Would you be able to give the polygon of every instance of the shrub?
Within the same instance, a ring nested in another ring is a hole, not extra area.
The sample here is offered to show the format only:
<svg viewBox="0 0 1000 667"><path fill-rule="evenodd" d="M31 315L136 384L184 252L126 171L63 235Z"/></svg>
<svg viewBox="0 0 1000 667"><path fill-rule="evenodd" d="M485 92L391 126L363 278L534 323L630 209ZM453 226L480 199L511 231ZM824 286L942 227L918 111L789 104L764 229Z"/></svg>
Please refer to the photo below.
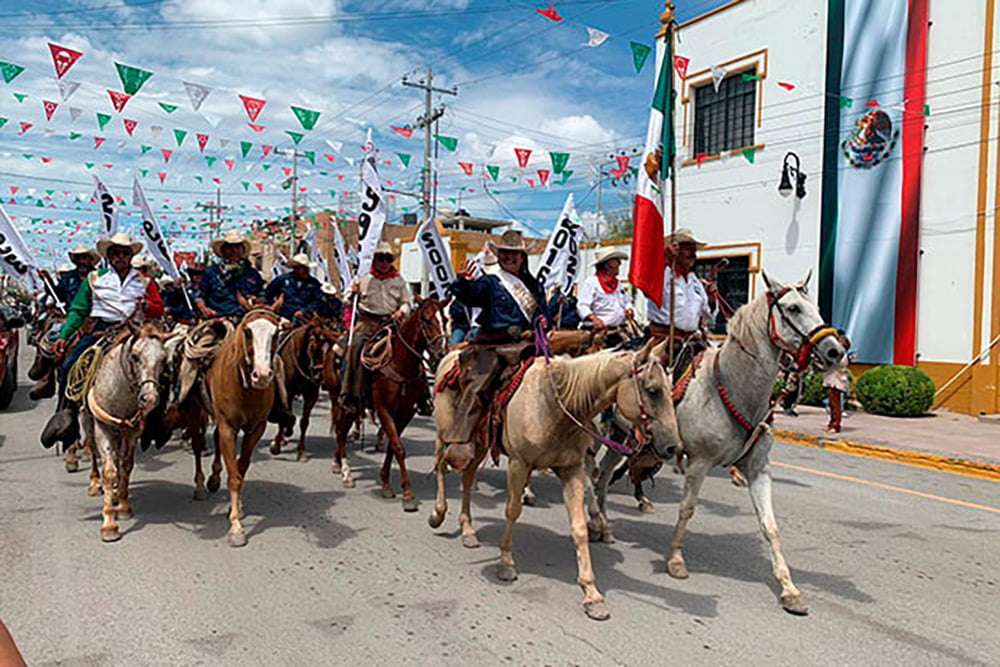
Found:
<svg viewBox="0 0 1000 667"><path fill-rule="evenodd" d="M823 376L818 373L809 373L804 376L799 402L799 404L818 407L823 407L827 397L827 389L822 385Z"/></svg>
<svg viewBox="0 0 1000 667"><path fill-rule="evenodd" d="M933 380L924 372L914 367L891 365L873 368L865 372L857 381L856 388L857 397L866 411L873 414L902 417L913 417L925 414L931 407L935 391Z"/></svg>

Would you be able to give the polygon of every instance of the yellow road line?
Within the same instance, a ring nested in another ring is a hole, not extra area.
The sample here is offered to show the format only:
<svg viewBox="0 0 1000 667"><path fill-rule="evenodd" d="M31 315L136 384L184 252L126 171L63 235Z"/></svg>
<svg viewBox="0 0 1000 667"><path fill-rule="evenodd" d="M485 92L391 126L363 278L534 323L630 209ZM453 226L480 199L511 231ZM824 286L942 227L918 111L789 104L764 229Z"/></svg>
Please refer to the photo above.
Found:
<svg viewBox="0 0 1000 667"><path fill-rule="evenodd" d="M810 468L793 464L771 461L771 465L779 467L844 481L852 482L877 488L915 496L971 509L975 509L993 513L1000 514L1000 508L997 508L961 500L949 498L892 485Z"/></svg>

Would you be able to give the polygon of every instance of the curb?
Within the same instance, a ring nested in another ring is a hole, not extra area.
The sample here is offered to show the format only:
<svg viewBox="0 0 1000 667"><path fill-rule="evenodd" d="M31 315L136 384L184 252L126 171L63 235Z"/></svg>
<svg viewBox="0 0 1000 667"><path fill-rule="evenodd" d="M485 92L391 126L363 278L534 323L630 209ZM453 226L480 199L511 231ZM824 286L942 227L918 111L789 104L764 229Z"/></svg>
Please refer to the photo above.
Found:
<svg viewBox="0 0 1000 667"><path fill-rule="evenodd" d="M1000 465L996 464L910 450L896 449L884 446L841 439L833 439L815 436L774 428L774 436L783 443L832 451L856 456L880 459L933 470L1000 482Z"/></svg>

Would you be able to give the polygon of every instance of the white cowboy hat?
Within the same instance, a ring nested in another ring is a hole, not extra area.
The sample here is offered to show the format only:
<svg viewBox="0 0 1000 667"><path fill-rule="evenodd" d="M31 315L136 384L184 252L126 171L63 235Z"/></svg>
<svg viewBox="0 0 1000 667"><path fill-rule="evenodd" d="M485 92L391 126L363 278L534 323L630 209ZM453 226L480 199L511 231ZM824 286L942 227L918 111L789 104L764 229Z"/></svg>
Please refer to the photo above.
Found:
<svg viewBox="0 0 1000 667"><path fill-rule="evenodd" d="M330 282L324 282L321 287L321 293L329 295L336 295L338 292L337 288Z"/></svg>
<svg viewBox="0 0 1000 667"><path fill-rule="evenodd" d="M699 240L695 237L691 229L687 228L679 228L673 233L666 236L664 240L666 244L679 243L694 243L699 249L707 247L707 243Z"/></svg>
<svg viewBox="0 0 1000 667"><path fill-rule="evenodd" d="M249 240L241 235L238 231L232 230L221 237L211 241L211 248L214 254L221 257L221 248L225 245L242 245L248 254L251 249L251 244Z"/></svg>
<svg viewBox="0 0 1000 667"><path fill-rule="evenodd" d="M131 260L131 266L136 269L149 268L153 268L158 265L150 256L144 255L135 255Z"/></svg>
<svg viewBox="0 0 1000 667"><path fill-rule="evenodd" d="M502 233L497 241L492 240L488 241L489 247L495 254L501 250L527 252L527 246L520 231L514 230L508 230Z"/></svg>
<svg viewBox="0 0 1000 667"><path fill-rule="evenodd" d="M624 251L611 246L600 248L597 252L594 260L595 266L598 266L605 262L615 259L624 260L628 258L628 254Z"/></svg>
<svg viewBox="0 0 1000 667"><path fill-rule="evenodd" d="M80 244L68 252L68 256L72 259L74 256L89 255L96 261L100 259L98 252L84 245Z"/></svg>
<svg viewBox="0 0 1000 667"><path fill-rule="evenodd" d="M157 282L159 288L164 288L169 285L173 285L177 282L173 278L168 275L164 275L164 276L160 278Z"/></svg>
<svg viewBox="0 0 1000 667"><path fill-rule="evenodd" d="M108 239L103 239L97 242L97 251L102 258L106 257L107 251L111 246L129 247L134 255L139 253L143 248L143 242L133 241L127 233L122 232L118 232Z"/></svg>
<svg viewBox="0 0 1000 667"><path fill-rule="evenodd" d="M385 240L379 242L373 254L376 255L389 255L395 257L395 252L391 244L387 241L383 241Z"/></svg>
<svg viewBox="0 0 1000 667"><path fill-rule="evenodd" d="M311 262L309 256L304 253L298 253L287 260L286 267L290 269L298 266L302 266L311 269L315 267L315 263Z"/></svg>
<svg viewBox="0 0 1000 667"><path fill-rule="evenodd" d="M60 264L57 269L57 273L62 273L74 271L77 269L74 265L68 263ZM96 251L94 254L96 255Z"/></svg>

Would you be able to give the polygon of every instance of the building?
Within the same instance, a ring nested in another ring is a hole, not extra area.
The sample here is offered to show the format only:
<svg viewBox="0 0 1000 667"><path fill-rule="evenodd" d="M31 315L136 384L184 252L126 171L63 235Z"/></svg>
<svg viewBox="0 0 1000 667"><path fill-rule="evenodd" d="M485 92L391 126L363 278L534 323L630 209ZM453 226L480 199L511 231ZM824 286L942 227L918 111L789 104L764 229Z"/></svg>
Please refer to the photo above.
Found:
<svg viewBox="0 0 1000 667"><path fill-rule="evenodd" d="M876 363L917 364L942 388L938 401L951 409L974 414L999 412L1000 236L996 234L996 213L1000 211L1000 90L993 84L995 49L1000 49L996 0L736 0L678 26L677 54L688 59L686 77L679 80L675 124L678 147L678 222L712 243L705 254L730 258L723 277L734 307L761 290L760 269L781 281L801 280L809 273L825 317L847 330L859 351L859 370ZM785 193L778 193L783 174L788 176Z"/></svg>

